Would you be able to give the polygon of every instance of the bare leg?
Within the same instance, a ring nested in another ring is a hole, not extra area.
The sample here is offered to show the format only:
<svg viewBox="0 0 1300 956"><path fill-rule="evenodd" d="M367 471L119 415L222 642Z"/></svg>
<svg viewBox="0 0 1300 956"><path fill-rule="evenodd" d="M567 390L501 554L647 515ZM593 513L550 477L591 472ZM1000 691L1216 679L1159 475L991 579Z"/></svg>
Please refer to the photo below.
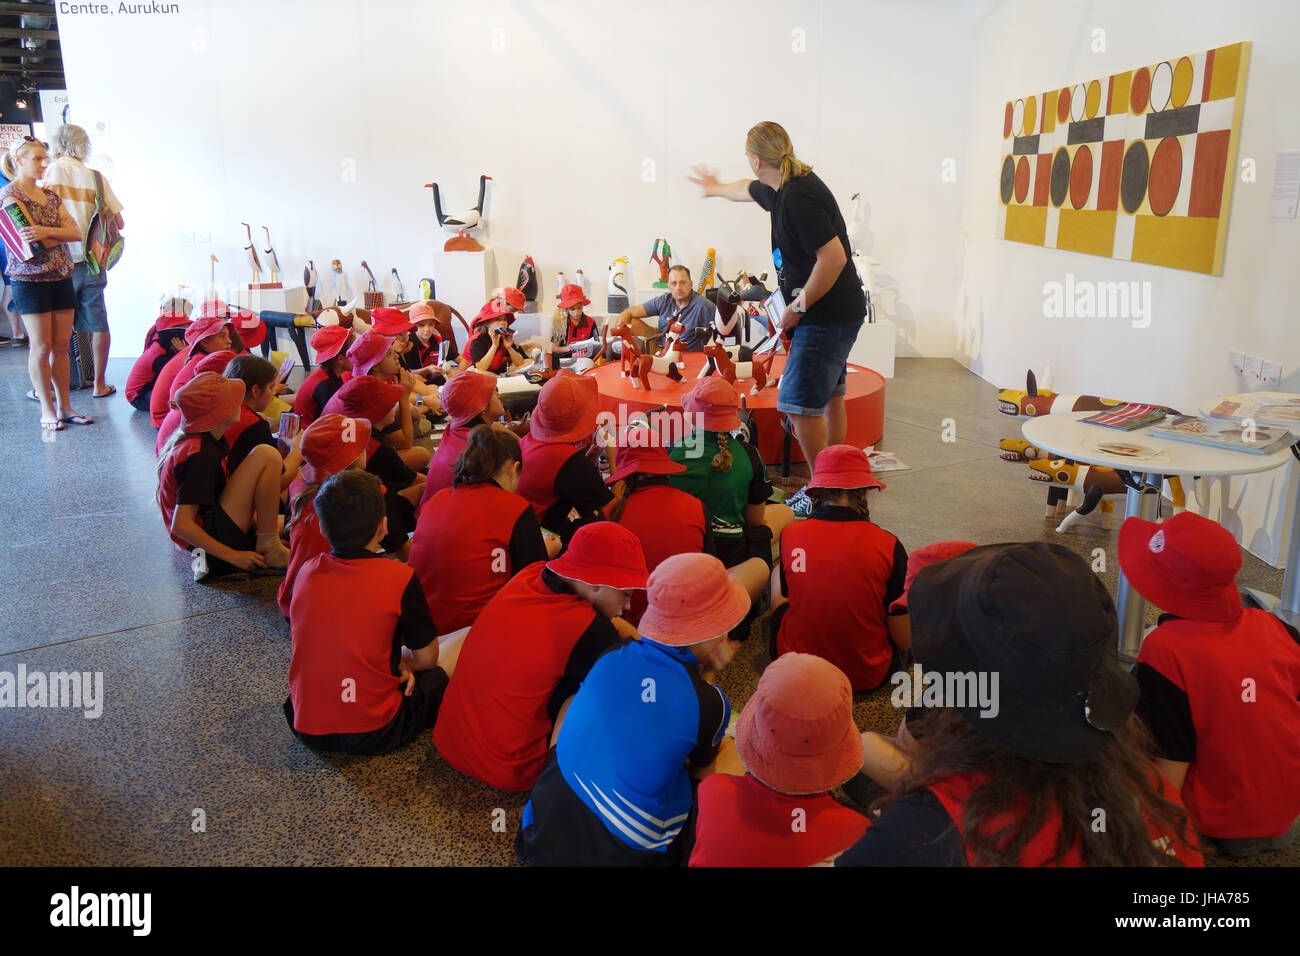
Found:
<svg viewBox="0 0 1300 956"><path fill-rule="evenodd" d="M554 724L550 744L553 748L556 745L561 728L568 709L573 699L572 695L563 702L559 709Z"/></svg>
<svg viewBox="0 0 1300 956"><path fill-rule="evenodd" d="M29 331L30 347L28 363L29 376L42 409L42 420L53 421L57 419L51 385L51 364L54 334L53 319L50 313L24 315L23 322ZM65 389L67 383L65 366Z"/></svg>
<svg viewBox="0 0 1300 956"><path fill-rule="evenodd" d="M836 445L844 443L847 432L847 415L844 395L832 396L823 416L826 424L827 445Z"/></svg>
<svg viewBox="0 0 1300 956"><path fill-rule="evenodd" d="M70 362L68 350L73 330L74 310L60 310L52 313L53 335L52 339L51 374L61 419L78 414L70 406Z"/></svg>
<svg viewBox="0 0 1300 956"><path fill-rule="evenodd" d="M246 531L256 522L257 551L267 557L269 567L282 567L287 564L289 553L278 538L281 458L275 447L260 445L252 450L229 479L222 493L220 504L230 519Z"/></svg>
<svg viewBox="0 0 1300 956"><path fill-rule="evenodd" d="M396 451L398 455L407 466L418 472L423 472L427 470L432 456L430 451L426 447L414 446L410 448Z"/></svg>
<svg viewBox="0 0 1300 956"><path fill-rule="evenodd" d="M93 395L101 396L108 391L108 386L105 380L105 370L110 348L110 332L92 332L92 344L94 371Z"/></svg>
<svg viewBox="0 0 1300 956"><path fill-rule="evenodd" d="M779 543L781 535L786 526L796 519L794 512L789 506L782 504L766 504L764 511L764 522L772 531L774 544Z"/></svg>
<svg viewBox="0 0 1300 956"><path fill-rule="evenodd" d="M745 589L752 602L758 599L768 582L769 577L767 564L759 558L751 558L728 569L728 575Z"/></svg>
<svg viewBox="0 0 1300 956"><path fill-rule="evenodd" d="M782 605L788 603L788 598L782 595L779 582L780 564L778 563L773 567L770 579L770 610L773 612Z"/></svg>
<svg viewBox="0 0 1300 956"><path fill-rule="evenodd" d="M825 413L816 416L789 414L789 418L810 470L813 466L817 455L827 444L827 419Z"/></svg>
<svg viewBox="0 0 1300 956"><path fill-rule="evenodd" d="M438 655L437 666L443 669L449 677L453 676L460 652L465 639L471 628L467 626L456 631L438 637Z"/></svg>

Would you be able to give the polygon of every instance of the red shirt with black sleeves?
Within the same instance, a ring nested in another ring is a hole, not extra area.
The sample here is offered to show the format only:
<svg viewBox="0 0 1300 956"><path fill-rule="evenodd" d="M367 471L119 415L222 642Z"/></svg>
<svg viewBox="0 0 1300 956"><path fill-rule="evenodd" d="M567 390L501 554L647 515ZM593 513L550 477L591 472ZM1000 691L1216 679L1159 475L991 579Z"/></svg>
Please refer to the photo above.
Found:
<svg viewBox="0 0 1300 956"><path fill-rule="evenodd" d="M613 496L603 481L597 468L574 443L538 441L531 433L521 439L523 467L517 493L530 501L542 527L560 536L566 545L579 526L603 518L603 509Z"/></svg>
<svg viewBox="0 0 1300 956"><path fill-rule="evenodd" d="M697 497L670 486L666 476L643 477L636 489L628 498L618 522L629 530L640 540L648 572L652 572L665 558L684 553L712 553L712 542L705 507ZM647 606L645 591L639 589L632 592L631 608L624 618L633 624L638 623ZM604 509L608 517L613 502Z"/></svg>
<svg viewBox="0 0 1300 956"><path fill-rule="evenodd" d="M555 718L563 702L573 695L599 656L620 642L611 622L586 601L562 589L562 584L539 562L522 569L485 606L462 645L455 672L442 701L432 738L441 756L454 768L499 790L517 792L530 790L545 766Z"/></svg>
<svg viewBox="0 0 1300 956"><path fill-rule="evenodd" d="M158 373L150 399L150 410L151 422L155 428L160 427L170 408L170 401L173 383L187 359L186 351L182 350L171 357Z"/></svg>
<svg viewBox="0 0 1300 956"><path fill-rule="evenodd" d="M314 509L314 494L312 499L304 503L302 513L290 530L290 560L283 580L277 592L277 601L282 613L287 619L290 615L291 599L297 575L308 560L331 550L328 542L320 528L319 519ZM307 484L300 478L296 478L290 485L288 497L291 506Z"/></svg>
<svg viewBox="0 0 1300 956"><path fill-rule="evenodd" d="M441 633L447 633L472 624L484 607L517 570L548 557L536 518L526 499L501 488L493 479L485 482L444 489L433 496L419 513L408 562L415 571Z"/></svg>
<svg viewBox="0 0 1300 956"><path fill-rule="evenodd" d="M331 376L324 367L319 366L307 375L294 398L293 410L300 418L300 427L304 429L322 415L322 410L326 404L350 377L350 373L340 377Z"/></svg>
<svg viewBox="0 0 1300 956"><path fill-rule="evenodd" d="M460 426L448 426L445 430L438 446L435 450L426 474L426 481L416 513L421 511L432 497L440 491L451 487L454 466L467 444L469 433L481 422L480 418Z"/></svg>
<svg viewBox="0 0 1300 956"><path fill-rule="evenodd" d="M197 505L197 522L202 527L207 517L218 504L227 479L226 460L228 449L224 441L213 438L209 432L198 435L189 435L177 441L160 472L158 499L164 523L169 535L178 546L188 550L191 545L170 531L177 505Z"/></svg>
<svg viewBox="0 0 1300 956"><path fill-rule="evenodd" d="M845 506L822 506L806 520L786 527L781 540L781 588L791 601L778 629L777 654L793 651L814 654L832 662L847 675L855 692L874 688L887 678L894 651L886 626L887 606L902 594L908 555L896 537Z"/></svg>
<svg viewBox="0 0 1300 956"><path fill-rule="evenodd" d="M1249 607L1226 623L1164 617L1142 644L1135 673L1142 688L1138 712L1151 731L1162 758L1190 764L1181 794L1200 832L1219 839L1274 838L1286 832L1300 813L1300 698L1300 638L1271 613Z"/></svg>
<svg viewBox="0 0 1300 956"><path fill-rule="evenodd" d="M255 446L262 444L277 447L267 420L244 404L240 410L240 419L226 429L223 437L230 449L228 457L228 466L231 473L235 471Z"/></svg>
<svg viewBox="0 0 1300 956"><path fill-rule="evenodd" d="M126 380L125 389L125 398L134 405L143 393L150 392L162 369L173 355L160 343L153 341L135 362Z"/></svg>
<svg viewBox="0 0 1300 956"><path fill-rule="evenodd" d="M365 733L385 727L397 713L403 696L398 673L402 645L418 651L436 640L436 633L414 572L403 563L361 550L321 554L306 562L299 573L290 605L292 648L289 682L296 732L313 735Z"/></svg>
<svg viewBox="0 0 1300 956"><path fill-rule="evenodd" d="M871 825L867 817L835 801L829 794L789 795L768 788L751 774L740 776L715 772L702 781L698 790L698 814L695 826L695 841L688 865L693 866L733 867L810 866L830 859L857 842ZM802 821L802 829L794 830L795 821Z"/></svg>

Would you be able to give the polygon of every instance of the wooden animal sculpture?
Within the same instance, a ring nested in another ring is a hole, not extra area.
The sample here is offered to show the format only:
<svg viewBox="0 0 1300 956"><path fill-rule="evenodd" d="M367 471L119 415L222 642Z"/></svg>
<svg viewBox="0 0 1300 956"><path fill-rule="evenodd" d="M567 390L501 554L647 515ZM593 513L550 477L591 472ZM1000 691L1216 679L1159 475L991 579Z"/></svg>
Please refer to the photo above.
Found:
<svg viewBox="0 0 1300 956"><path fill-rule="evenodd" d="M245 226L248 240L248 244L245 248L245 250L252 273L251 284L256 284L260 282L262 269L260 260L257 253L254 242L251 236L251 226L247 223L240 223Z"/></svg>
<svg viewBox="0 0 1300 956"><path fill-rule="evenodd" d="M683 323L678 319L674 319L670 324L661 347L655 354L655 358L663 358L674 363L682 362L681 340L685 330Z"/></svg>
<svg viewBox="0 0 1300 956"><path fill-rule="evenodd" d="M1068 514L1056 529L1059 534L1066 531L1084 515L1091 513L1100 503L1103 514L1103 527L1109 529L1115 503L1103 499L1108 496L1126 495L1128 489L1118 472L1110 468L1076 463L1070 460L1044 458L1029 462L1030 470L1028 476L1031 480L1051 484L1054 490L1082 493L1082 503ZM1175 514L1185 510L1185 493L1179 478L1175 476L1168 479ZM1058 496L1049 497L1047 517L1053 517L1059 510Z"/></svg>
<svg viewBox="0 0 1300 956"><path fill-rule="evenodd" d="M270 279L272 283L278 283L280 270L277 256L274 250L269 232L269 228L264 226L263 228L266 238L266 248L264 252L267 258L267 263L270 270Z"/></svg>
<svg viewBox="0 0 1300 956"><path fill-rule="evenodd" d="M708 248L705 259L701 269L696 289L697 294L704 295L707 290L715 288L715 266L716 252L714 248Z"/></svg>
<svg viewBox="0 0 1300 956"><path fill-rule="evenodd" d="M1030 462L1051 456L1047 452L1023 438L1008 438L999 440L1000 457L1004 460L1019 462Z"/></svg>
<svg viewBox="0 0 1300 956"><path fill-rule="evenodd" d="M404 286L396 267L392 267L391 274L395 281L395 302L406 302Z"/></svg>
<svg viewBox="0 0 1300 956"><path fill-rule="evenodd" d="M665 375L675 382L681 382L683 377L676 361L663 357L641 353L634 335L624 326L615 332L622 341L620 363L622 377L631 379L633 388L644 387L647 391L652 390L649 379L651 373ZM609 324L607 323L603 334L604 342L604 352L608 353L608 344Z"/></svg>
<svg viewBox="0 0 1300 956"><path fill-rule="evenodd" d="M361 266L369 277L368 285L364 295L364 304L367 309L381 308L385 305L384 295L379 289L377 282L373 273L365 260L361 260Z"/></svg>
<svg viewBox="0 0 1300 956"><path fill-rule="evenodd" d="M426 278L421 279L419 286L421 299L430 300L436 298L436 284L434 278Z"/></svg>
<svg viewBox="0 0 1300 956"><path fill-rule="evenodd" d="M611 313L621 312L629 307L630 303L627 291L627 274L628 260L626 256L613 259L608 268L607 297L607 311Z"/></svg>
<svg viewBox="0 0 1300 956"><path fill-rule="evenodd" d="M1077 411L1102 411L1126 404L1125 400L1117 400L1088 395L1065 395L1038 388L1034 373L1030 370L1027 374L1027 386L1024 391L1007 389L998 392L999 412L1013 416L1038 417L1054 413ZM1179 414L1174 409L1166 409L1171 414Z"/></svg>
<svg viewBox="0 0 1300 956"><path fill-rule="evenodd" d="M348 302L349 290L346 276L343 271L342 265L340 260L336 259L331 261L331 269L334 281L336 294L335 301L336 306L346 306Z"/></svg>
<svg viewBox="0 0 1300 956"><path fill-rule="evenodd" d="M215 266L219 261L218 257L214 254L210 254L210 283L208 291L208 298L216 298L215 275Z"/></svg>
<svg viewBox="0 0 1300 956"><path fill-rule="evenodd" d="M440 226L444 229L455 234L454 238L467 239L470 231L485 224L483 212L486 184L492 177L481 174L477 205L460 214L448 215L443 212L439 187L437 183L424 184L432 189L435 208L435 215ZM476 241L475 246L481 248Z"/></svg>
<svg viewBox="0 0 1300 956"><path fill-rule="evenodd" d="M749 344L749 314L732 295L724 289L720 289L715 303L717 311L713 325L718 338L723 339L734 335L738 344Z"/></svg>
<svg viewBox="0 0 1300 956"><path fill-rule="evenodd" d="M659 268L659 280L653 284L653 288L667 288L667 278L671 263L671 249L667 239L656 239L650 261L656 263Z"/></svg>
<svg viewBox="0 0 1300 956"><path fill-rule="evenodd" d="M316 291L318 283L318 275L314 265L314 260L309 260L304 268L304 286L308 299L306 311L313 312L320 310L322 306L320 302L316 297Z"/></svg>
<svg viewBox="0 0 1300 956"><path fill-rule="evenodd" d="M718 371L727 382L734 385L738 379L751 378L755 383L749 394L756 394L767 386L771 367L775 352L768 352L764 360L734 361L726 348L719 344L714 343L705 347L704 352L715 364Z"/></svg>
<svg viewBox="0 0 1300 956"><path fill-rule="evenodd" d="M517 279L516 286L524 295L526 304L524 312L533 313L537 311L536 303L539 287L535 264L532 257L528 254L521 264Z"/></svg>

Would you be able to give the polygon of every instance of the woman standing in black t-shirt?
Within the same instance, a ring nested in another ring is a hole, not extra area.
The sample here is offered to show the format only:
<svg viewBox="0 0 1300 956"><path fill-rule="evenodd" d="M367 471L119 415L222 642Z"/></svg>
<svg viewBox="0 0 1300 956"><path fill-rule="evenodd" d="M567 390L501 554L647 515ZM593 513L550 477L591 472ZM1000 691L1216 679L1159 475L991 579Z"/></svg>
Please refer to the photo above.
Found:
<svg viewBox="0 0 1300 956"><path fill-rule="evenodd" d="M851 260L846 226L832 193L809 166L796 158L788 133L777 123L763 122L748 130L745 151L755 179L722 184L703 166L696 166L691 181L702 187L706 196L719 196L735 202L755 202L771 213L771 244L781 290L788 304L779 326L791 338L790 351L779 388L777 410L789 415L806 460L811 464L825 446L844 443L847 421L844 398L848 357L866 313L865 297ZM804 496L802 491L789 501L798 514Z"/></svg>

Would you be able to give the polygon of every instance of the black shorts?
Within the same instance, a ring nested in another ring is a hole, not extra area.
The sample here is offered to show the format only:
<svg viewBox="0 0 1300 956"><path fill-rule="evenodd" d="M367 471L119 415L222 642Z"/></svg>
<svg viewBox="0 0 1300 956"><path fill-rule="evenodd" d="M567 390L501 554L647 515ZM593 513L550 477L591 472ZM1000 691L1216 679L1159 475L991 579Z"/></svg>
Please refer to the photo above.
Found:
<svg viewBox="0 0 1300 956"><path fill-rule="evenodd" d="M256 546L256 534L252 527L246 531L242 529L225 513L223 508L218 504L204 514L202 525L203 531L230 549L241 551L253 551ZM245 572L209 553L206 557L209 578ZM191 553L197 549L191 548Z"/></svg>
<svg viewBox="0 0 1300 956"><path fill-rule="evenodd" d="M291 699L285 699L283 711L293 733L304 744L315 749L336 751L363 756L385 754L408 744L422 732L433 728L449 678L442 668L436 667L429 670L416 672L416 683L410 698L403 695L397 713L386 725L376 730L362 733L318 735L305 734L293 729L294 713Z"/></svg>
<svg viewBox="0 0 1300 956"><path fill-rule="evenodd" d="M772 552L773 535L770 527L766 526L745 525L743 537L723 537L715 534L714 542L717 556L727 568L731 568L751 558L757 557L761 559L771 568L773 563Z"/></svg>
<svg viewBox="0 0 1300 956"><path fill-rule="evenodd" d="M71 278L49 281L25 281L15 277L11 282L12 307L21 314L42 314L58 311L73 311L77 305L77 296Z"/></svg>

